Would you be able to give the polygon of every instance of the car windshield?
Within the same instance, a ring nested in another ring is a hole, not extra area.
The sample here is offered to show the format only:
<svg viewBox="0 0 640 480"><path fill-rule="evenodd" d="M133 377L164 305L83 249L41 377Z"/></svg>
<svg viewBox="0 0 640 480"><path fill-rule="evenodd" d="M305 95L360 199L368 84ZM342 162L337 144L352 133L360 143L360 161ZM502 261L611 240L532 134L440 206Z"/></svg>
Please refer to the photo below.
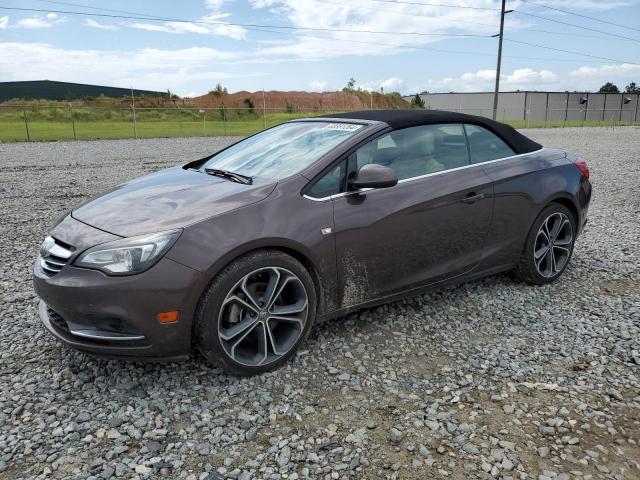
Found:
<svg viewBox="0 0 640 480"><path fill-rule="evenodd" d="M209 169L225 170L250 177L264 178L274 180L282 179L300 171L318 159L333 148L360 130L364 125L347 123L308 121L306 122L293 122L280 125L255 135L213 156L202 166L202 170Z"/></svg>

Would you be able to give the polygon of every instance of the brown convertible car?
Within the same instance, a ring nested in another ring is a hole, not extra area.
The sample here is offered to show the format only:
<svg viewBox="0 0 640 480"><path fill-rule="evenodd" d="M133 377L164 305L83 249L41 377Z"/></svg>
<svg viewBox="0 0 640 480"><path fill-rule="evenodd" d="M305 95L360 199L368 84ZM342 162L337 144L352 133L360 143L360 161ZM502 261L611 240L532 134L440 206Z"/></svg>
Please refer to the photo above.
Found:
<svg viewBox="0 0 640 480"><path fill-rule="evenodd" d="M569 152L543 147L507 126L484 118L449 112L414 110L356 112L288 122L261 132L206 158L134 179L76 208L51 230L44 242L34 268L34 288L41 299L39 313L46 330L65 343L80 350L110 357L163 360L186 358L195 344L208 360L235 374L255 374L278 367L295 353L316 322L440 286L509 270L532 285L555 281L569 264L575 240L585 226L591 191L586 163Z"/></svg>

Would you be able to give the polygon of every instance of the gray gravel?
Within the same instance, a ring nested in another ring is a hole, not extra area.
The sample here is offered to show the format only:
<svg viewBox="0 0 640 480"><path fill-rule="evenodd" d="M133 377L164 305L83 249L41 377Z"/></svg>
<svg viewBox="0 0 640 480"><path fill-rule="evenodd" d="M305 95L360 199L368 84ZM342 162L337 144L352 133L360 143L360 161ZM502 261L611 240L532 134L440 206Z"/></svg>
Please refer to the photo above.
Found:
<svg viewBox="0 0 640 480"><path fill-rule="evenodd" d="M572 264L559 283L535 289L501 275L362 312L319 326L294 361L277 372L249 379L235 379L197 358L180 364L139 364L97 360L59 345L39 326L30 276L31 263L46 232L58 216L91 195L143 173L196 158L222 145L227 140L194 138L0 145L0 192L2 196L0 366L0 478L135 478L206 479L387 478L640 479L640 176L640 128L529 130L527 134L547 145L569 148L588 158L595 190L587 231L578 243Z"/></svg>

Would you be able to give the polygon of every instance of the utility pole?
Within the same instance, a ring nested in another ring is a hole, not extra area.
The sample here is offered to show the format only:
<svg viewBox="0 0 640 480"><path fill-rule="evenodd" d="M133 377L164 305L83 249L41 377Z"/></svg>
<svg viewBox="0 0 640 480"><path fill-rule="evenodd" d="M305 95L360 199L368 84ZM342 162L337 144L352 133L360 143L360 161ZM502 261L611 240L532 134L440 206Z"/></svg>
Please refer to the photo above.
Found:
<svg viewBox="0 0 640 480"><path fill-rule="evenodd" d="M133 125L135 138L137 139L137 131L136 116L135 105L134 92L132 86L131 89L132 109Z"/></svg>
<svg viewBox="0 0 640 480"><path fill-rule="evenodd" d="M263 126L265 130L266 128L266 107L265 92L263 88L262 92L263 106Z"/></svg>
<svg viewBox="0 0 640 480"><path fill-rule="evenodd" d="M502 47L503 43L504 23L505 14L513 12L513 10L505 10L506 0L502 0L501 5L500 33L492 37L499 37L499 43L497 61L496 74L493 107L492 118L496 121L498 104L499 88L501 65Z"/></svg>

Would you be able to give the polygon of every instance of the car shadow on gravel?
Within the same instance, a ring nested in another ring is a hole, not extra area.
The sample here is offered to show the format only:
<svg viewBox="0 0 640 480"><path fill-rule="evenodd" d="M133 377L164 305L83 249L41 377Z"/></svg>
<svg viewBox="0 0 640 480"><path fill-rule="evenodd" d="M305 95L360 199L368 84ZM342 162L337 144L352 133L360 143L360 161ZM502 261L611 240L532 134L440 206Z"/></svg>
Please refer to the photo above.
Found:
<svg viewBox="0 0 640 480"><path fill-rule="evenodd" d="M449 307L453 298L463 297L472 292L489 287L494 288L521 289L523 284L508 273L503 273L458 285L450 286L370 308L361 309L348 315L329 320L315 325L300 352L290 362L293 369L298 366L301 358L312 352L320 352L316 355L322 359L322 343L328 336L348 344L350 337L356 331L362 330L373 331L379 328L385 329L403 322L408 311L419 315L426 321ZM111 378L118 390L129 391L134 387L154 386L160 379L175 375L182 382L196 381L201 384L206 382L210 387L216 384L224 388L244 378L228 374L220 368L209 364L203 356L194 347L188 360L176 362L148 361L133 361L102 358L64 346L51 339L51 345L45 349L58 359L52 364L67 369L83 383L97 377ZM138 380L121 380L135 375L141 376ZM265 375L270 376L279 375L277 370Z"/></svg>

